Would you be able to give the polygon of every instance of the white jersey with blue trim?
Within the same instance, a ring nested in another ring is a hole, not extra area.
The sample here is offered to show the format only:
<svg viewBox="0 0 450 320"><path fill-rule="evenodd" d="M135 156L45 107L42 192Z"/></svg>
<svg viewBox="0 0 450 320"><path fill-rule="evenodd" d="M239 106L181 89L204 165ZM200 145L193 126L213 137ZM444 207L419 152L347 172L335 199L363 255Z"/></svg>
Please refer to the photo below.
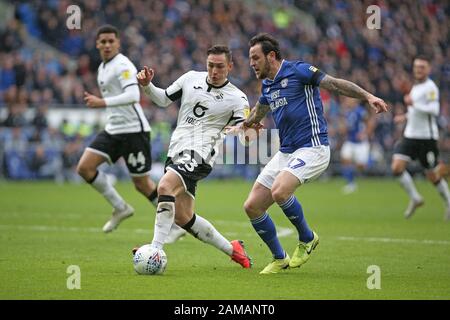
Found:
<svg viewBox="0 0 450 320"><path fill-rule="evenodd" d="M213 86L207 82L207 72L189 71L183 75L170 86L165 91L170 100L175 101L181 98L181 105L178 116L177 125L172 135L168 152L168 157L173 157L182 152L188 150L196 151L206 162L212 166L218 154L218 148L222 143L225 136L224 128L229 125L235 125L245 120L245 115L249 108L248 98L241 90L227 80L222 86Z"/></svg>
<svg viewBox="0 0 450 320"><path fill-rule="evenodd" d="M98 69L97 81L103 98L113 97L122 94L127 87L132 86L138 86L136 77L137 73L137 69L127 57L119 53L109 60L101 63ZM149 132L151 129L140 104L137 102L123 105L106 107L107 122L106 122L105 131L110 134L132 133L141 132Z"/></svg>
<svg viewBox="0 0 450 320"><path fill-rule="evenodd" d="M266 79L262 81L261 95L258 103L270 106L276 127L279 131L280 141L280 151L284 153L292 153L296 150L303 147L311 147L323 145L328 145L328 141L327 124L324 115L322 103L318 86L325 74L315 67L302 61L291 61L283 60L279 70L274 79Z"/></svg>

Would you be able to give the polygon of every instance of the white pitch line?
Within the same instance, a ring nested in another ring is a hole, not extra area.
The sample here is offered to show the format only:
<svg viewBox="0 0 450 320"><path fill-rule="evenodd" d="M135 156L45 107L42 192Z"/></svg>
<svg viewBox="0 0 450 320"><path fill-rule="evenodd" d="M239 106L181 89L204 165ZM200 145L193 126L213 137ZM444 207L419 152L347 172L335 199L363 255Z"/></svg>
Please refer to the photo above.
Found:
<svg viewBox="0 0 450 320"><path fill-rule="evenodd" d="M92 227L81 228L75 227L50 226L46 225L0 225L0 230L23 230L43 232L78 232L99 233L103 233L100 227L96 228ZM340 241L362 241L369 242L392 243L417 244L434 245L450 245L450 241L442 240L432 240L424 239L420 240L416 239L387 238L385 237L363 237L341 236L334 238ZM279 237L287 237L294 234L294 230L290 228L278 227L277 233ZM218 224L232 224L238 226L247 226L247 224L242 222L219 220L212 222ZM133 232L139 234L149 234L153 230L149 229L122 229L127 232ZM253 233L224 232L225 235L232 236L246 236L250 237L256 235Z"/></svg>
<svg viewBox="0 0 450 320"><path fill-rule="evenodd" d="M450 241L442 240L429 240L425 239L421 240L413 239L389 238L381 237L356 237L340 236L336 238L338 239L336 240L348 241L360 241L371 242L394 243L417 244L445 245L450 245Z"/></svg>
<svg viewBox="0 0 450 320"><path fill-rule="evenodd" d="M99 233L103 233L101 228L88 227L84 228L74 227L52 226L42 225L0 225L0 229L7 230L24 230L44 232L78 232ZM278 228L278 237L286 237L294 233L293 229L285 228ZM149 228L150 229L122 229L124 230L133 232L139 234L148 234L153 230ZM255 234L251 233L246 233L228 232L224 232L225 235L232 236L240 236L238 235L252 236ZM245 226L245 223L237 223L235 222L231 224ZM221 225L221 222L217 223Z"/></svg>
<svg viewBox="0 0 450 320"><path fill-rule="evenodd" d="M48 226L44 225L0 225L0 229L6 230L10 229L21 230L37 231L44 232L78 232L99 233L104 233L100 228L89 227L85 228L73 227ZM131 229L132 232L139 233L147 233L151 230L143 229Z"/></svg>

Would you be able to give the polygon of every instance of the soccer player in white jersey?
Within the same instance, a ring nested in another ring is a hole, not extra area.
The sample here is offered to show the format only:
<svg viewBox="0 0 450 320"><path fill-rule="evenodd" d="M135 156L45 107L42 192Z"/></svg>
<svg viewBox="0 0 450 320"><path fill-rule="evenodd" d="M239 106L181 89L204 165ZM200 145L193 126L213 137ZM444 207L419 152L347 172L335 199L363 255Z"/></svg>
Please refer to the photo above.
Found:
<svg viewBox="0 0 450 320"><path fill-rule="evenodd" d="M150 135L150 126L139 103L140 95L138 84L136 80L137 70L131 61L125 56L119 52L120 42L118 30L110 25L104 25L97 30L96 46L103 61L99 66L97 79L102 95L102 99L85 91L85 102L89 108L106 108L107 120L105 130L101 132L84 152L78 163L77 172L113 206L112 218L103 226L103 232L112 232L121 221L133 215L134 209L128 204L124 200L115 189L112 182L105 173L97 170L98 166L106 161L111 164L117 161L120 157L124 158L136 189L152 202L156 202L157 197L156 184L148 177L151 168ZM180 227L174 225L172 229L172 242L185 233Z"/></svg>
<svg viewBox="0 0 450 320"><path fill-rule="evenodd" d="M241 125L242 129L260 127L260 122L270 110L277 129L279 129L280 149L264 168L258 177L244 205L245 210L255 230L271 251L274 260L259 273L264 274L279 273L282 269L299 267L308 261L310 255L320 241L317 233L310 229L305 219L302 207L294 194L298 187L318 177L328 167L330 156L326 121L324 116L319 87L329 90L335 93L355 98L366 102L379 113L388 110L385 102L351 82L329 76L313 66L303 61L288 61L282 59L278 41L269 34L259 34L250 40L249 60L257 78L262 80L261 96L249 116ZM275 225L266 210L276 202L298 232L299 241L291 259L282 246L277 236Z"/></svg>
<svg viewBox="0 0 450 320"><path fill-rule="evenodd" d="M138 74L137 78L145 93L159 106L166 107L176 100L181 99L181 104L176 128L172 135L169 147L165 173L158 186L158 202L152 246L162 248L170 228L174 220L179 225L200 240L212 245L226 254L233 260L245 268L251 268L251 260L246 253L242 241L237 240L229 241L220 234L209 221L194 212L194 204L197 182L205 177L210 173L220 145L225 137L224 128L229 125L235 125L244 121L244 111L249 108L247 96L227 79L229 72L232 68L232 54L227 46L214 46L207 50L207 72L190 71L184 74L165 90L157 87L151 83L155 71L146 67Z"/></svg>
<svg viewBox="0 0 450 320"><path fill-rule="evenodd" d="M425 170L427 179L435 185L445 203L446 209L444 217L445 220L450 220L450 195L448 185L446 181L442 176L439 164L439 153L437 144L439 136L437 123L437 119L440 110L439 97L439 90L435 83L429 78L431 69L430 62L427 57L419 56L413 60L413 74L415 82L409 94L404 96L404 101L407 107L407 113L403 115L398 115L394 120L398 123L406 120L406 127L401 141L396 145L391 166L393 174L398 177L401 184L408 194L410 198L410 202L404 214L407 219L415 213L416 209L424 204L424 200L417 190L411 176L406 169L407 163L417 159Z"/></svg>

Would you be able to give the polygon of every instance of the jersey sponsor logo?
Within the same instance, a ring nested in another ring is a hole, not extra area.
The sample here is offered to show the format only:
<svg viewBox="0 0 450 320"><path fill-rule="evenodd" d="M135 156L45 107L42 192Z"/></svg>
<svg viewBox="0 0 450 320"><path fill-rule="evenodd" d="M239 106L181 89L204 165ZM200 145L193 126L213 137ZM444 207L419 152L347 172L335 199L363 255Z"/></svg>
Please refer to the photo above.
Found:
<svg viewBox="0 0 450 320"><path fill-rule="evenodd" d="M270 106L271 110L273 111L279 108L280 107L287 105L288 103L287 99L284 97L282 98L274 100L276 101L271 102L269 106Z"/></svg>
<svg viewBox="0 0 450 320"><path fill-rule="evenodd" d="M121 77L125 80L127 80L131 78L131 72L128 70L126 70L121 73Z"/></svg>
<svg viewBox="0 0 450 320"><path fill-rule="evenodd" d="M280 97L280 90L275 90L277 91L272 92L270 95L271 100L274 100Z"/></svg>
<svg viewBox="0 0 450 320"><path fill-rule="evenodd" d="M203 89L203 87L201 86L194 86L192 87L196 90Z"/></svg>
<svg viewBox="0 0 450 320"><path fill-rule="evenodd" d="M194 107L193 110L194 115L198 118L200 118L204 116L206 112L206 110L210 110L208 108L203 106L198 102Z"/></svg>
<svg viewBox="0 0 450 320"><path fill-rule="evenodd" d="M187 117L185 122L192 125L197 126L201 125L201 121L190 116L187 116Z"/></svg>
<svg viewBox="0 0 450 320"><path fill-rule="evenodd" d="M282 78L281 84L282 88L286 88L288 84L288 78L284 78L283 80Z"/></svg>
<svg viewBox="0 0 450 320"><path fill-rule="evenodd" d="M314 67L315 66L310 66L309 69L310 71L314 72L314 73L318 71L318 68Z"/></svg>

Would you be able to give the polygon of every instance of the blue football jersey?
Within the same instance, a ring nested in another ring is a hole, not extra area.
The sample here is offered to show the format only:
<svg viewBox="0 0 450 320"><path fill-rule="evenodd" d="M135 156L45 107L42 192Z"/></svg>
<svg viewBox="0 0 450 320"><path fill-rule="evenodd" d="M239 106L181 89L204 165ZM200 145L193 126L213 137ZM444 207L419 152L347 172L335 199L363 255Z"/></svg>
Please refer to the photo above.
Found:
<svg viewBox="0 0 450 320"><path fill-rule="evenodd" d="M262 81L261 95L258 103L270 106L276 127L279 131L280 143L280 151L284 153L291 153L302 147L309 147L323 145L328 145L328 141L327 124L324 116L323 107L318 86L325 74L313 66L303 61L291 61L283 60L280 69L273 80L267 79Z"/></svg>
<svg viewBox="0 0 450 320"><path fill-rule="evenodd" d="M366 125L365 121L367 117L367 111L363 106L359 105L346 112L345 117L346 117L347 133L347 140L356 143L361 142L361 135L366 129Z"/></svg>

